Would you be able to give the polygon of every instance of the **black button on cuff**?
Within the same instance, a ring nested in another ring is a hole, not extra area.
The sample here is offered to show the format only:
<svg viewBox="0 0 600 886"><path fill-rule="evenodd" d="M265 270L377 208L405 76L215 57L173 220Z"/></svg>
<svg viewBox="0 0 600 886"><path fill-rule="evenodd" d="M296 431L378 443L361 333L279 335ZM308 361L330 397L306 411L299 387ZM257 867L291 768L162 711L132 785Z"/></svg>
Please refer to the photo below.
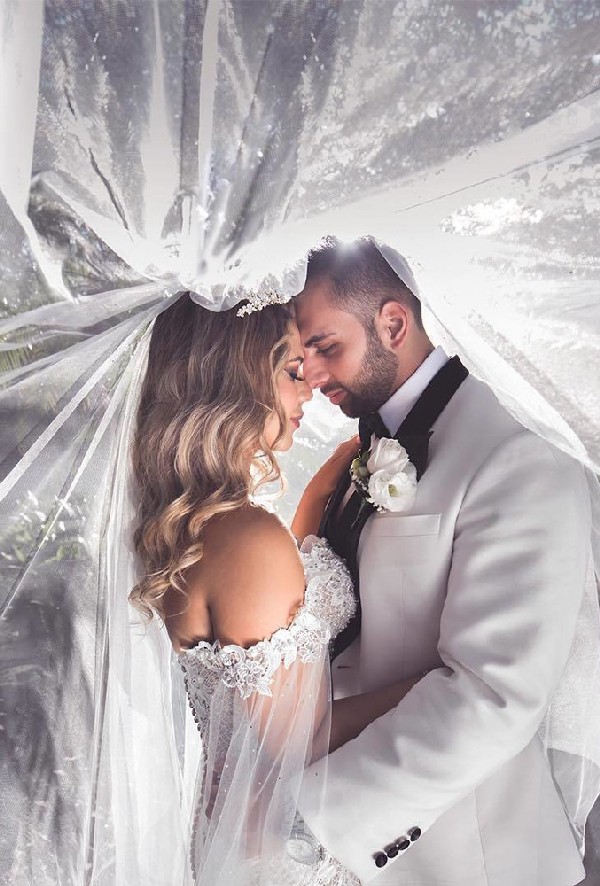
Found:
<svg viewBox="0 0 600 886"><path fill-rule="evenodd" d="M420 838L422 832L420 828L418 827L414 827L409 831L409 835L411 842L413 842Z"/></svg>
<svg viewBox="0 0 600 886"><path fill-rule="evenodd" d="M392 845L386 849L386 851L388 858L395 858L398 854L399 848L398 850L398 845L394 844Z"/></svg>
<svg viewBox="0 0 600 886"><path fill-rule="evenodd" d="M386 854L382 853L378 853L375 857L375 863L378 868L380 868L387 864L388 858Z"/></svg>
<svg viewBox="0 0 600 886"><path fill-rule="evenodd" d="M403 840L398 841L397 846L399 851L405 851L410 845L410 840L406 838L401 839Z"/></svg>

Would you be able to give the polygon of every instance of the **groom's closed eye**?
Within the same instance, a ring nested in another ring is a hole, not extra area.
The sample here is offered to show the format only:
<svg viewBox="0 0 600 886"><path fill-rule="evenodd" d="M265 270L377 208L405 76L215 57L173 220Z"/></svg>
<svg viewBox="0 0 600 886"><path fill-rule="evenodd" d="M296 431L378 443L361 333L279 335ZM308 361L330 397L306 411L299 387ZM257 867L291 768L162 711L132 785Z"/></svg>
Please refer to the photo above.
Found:
<svg viewBox="0 0 600 886"><path fill-rule="evenodd" d="M320 355L326 355L330 354L336 349L337 345L336 344L332 344L324 348L316 348L316 353Z"/></svg>
<svg viewBox="0 0 600 886"><path fill-rule="evenodd" d="M304 346L305 350L307 349L314 348L325 340L333 336L335 334L332 332L326 332L311 336L308 340L304 342Z"/></svg>

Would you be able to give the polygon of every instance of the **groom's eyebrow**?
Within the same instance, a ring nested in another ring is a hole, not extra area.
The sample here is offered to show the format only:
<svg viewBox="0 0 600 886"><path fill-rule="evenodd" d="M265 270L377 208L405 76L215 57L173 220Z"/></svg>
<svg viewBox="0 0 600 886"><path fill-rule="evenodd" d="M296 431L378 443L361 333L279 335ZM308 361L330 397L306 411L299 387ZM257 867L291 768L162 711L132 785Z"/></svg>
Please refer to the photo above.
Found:
<svg viewBox="0 0 600 886"><path fill-rule="evenodd" d="M304 348L309 348L319 343L323 340L333 335L333 332L327 332L319 334L313 336L304 343Z"/></svg>

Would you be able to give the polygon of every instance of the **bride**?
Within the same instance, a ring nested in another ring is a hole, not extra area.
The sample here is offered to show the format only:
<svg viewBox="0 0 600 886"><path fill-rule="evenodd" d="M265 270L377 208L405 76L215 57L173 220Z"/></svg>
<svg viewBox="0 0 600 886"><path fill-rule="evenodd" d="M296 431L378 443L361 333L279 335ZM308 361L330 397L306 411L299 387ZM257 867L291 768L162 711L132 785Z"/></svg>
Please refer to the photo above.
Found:
<svg viewBox="0 0 600 886"><path fill-rule="evenodd" d="M198 780L190 853L195 882L207 886L242 884L355 884L357 879L319 846L296 813L295 803L306 765L319 760L327 766L327 753L351 739L403 697L415 681L405 681L380 690L333 702L329 669L329 643L347 624L356 606L346 565L315 534L327 499L358 448L356 437L341 445L308 485L292 527L302 546L276 516L254 503L253 496L262 483L281 477L274 453L289 448L312 392L302 375L303 352L291 309L276 303L260 310L213 312L196 305L185 292L155 320L132 452L139 499L139 519L134 541L144 575L130 595L131 602L148 617L162 617L185 677L186 690L203 746L202 772Z"/></svg>

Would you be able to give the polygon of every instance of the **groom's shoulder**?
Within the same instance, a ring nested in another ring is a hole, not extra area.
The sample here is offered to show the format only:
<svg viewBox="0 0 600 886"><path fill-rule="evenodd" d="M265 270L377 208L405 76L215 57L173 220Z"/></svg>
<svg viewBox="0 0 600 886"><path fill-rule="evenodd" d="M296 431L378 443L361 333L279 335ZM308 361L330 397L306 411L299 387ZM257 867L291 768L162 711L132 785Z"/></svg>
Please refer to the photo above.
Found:
<svg viewBox="0 0 600 886"><path fill-rule="evenodd" d="M525 432L524 426L502 405L493 391L487 384L470 373L450 403L450 407L442 415L441 426L454 436L459 436L468 440L471 446L484 449L496 445L518 433Z"/></svg>
<svg viewBox="0 0 600 886"><path fill-rule="evenodd" d="M567 471L581 471L581 466L570 456L558 449L551 443L523 425L501 402L487 383L470 374L457 393L453 409L448 410L447 422L443 436L454 445L467 450L474 470L493 456L500 455L506 450L519 451L521 458L529 461L535 470L536 463L552 464Z"/></svg>

